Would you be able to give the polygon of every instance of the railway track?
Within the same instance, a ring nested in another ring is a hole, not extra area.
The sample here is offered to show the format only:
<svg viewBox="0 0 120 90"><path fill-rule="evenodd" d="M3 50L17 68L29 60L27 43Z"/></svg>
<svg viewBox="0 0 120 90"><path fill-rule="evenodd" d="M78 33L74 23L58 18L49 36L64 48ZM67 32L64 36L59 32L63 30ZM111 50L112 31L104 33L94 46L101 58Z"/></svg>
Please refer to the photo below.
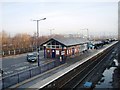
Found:
<svg viewBox="0 0 120 90"><path fill-rule="evenodd" d="M100 55L100 54L96 57L98 58L92 58L92 60L90 60L90 61L86 66L81 68L76 74L77 75L73 75L75 76L73 77L68 81L61 86L60 88L65 88L74 89L72 88L76 89L79 85L81 83L93 72L91 71L94 71L98 66L99 65L103 62L104 62L105 59L112 53L113 49L113 47L111 48L105 52Z"/></svg>
<svg viewBox="0 0 120 90"><path fill-rule="evenodd" d="M76 89L80 83L82 83L89 74L91 74L92 71L95 70L98 65L102 62L104 62L104 58L105 60L112 52L116 46L118 44L114 44L114 45L108 48L104 51L103 51L100 53L99 53L95 56L90 59L79 66L73 69L68 73L67 73L61 77L51 83L43 88L42 89L50 88L61 89Z"/></svg>
<svg viewBox="0 0 120 90"><path fill-rule="evenodd" d="M79 86L82 86L83 87L84 82L85 82L87 77L91 76L98 72L97 70L99 70L99 67L100 69L103 64L104 63L106 63L109 59L108 58L109 56L111 60L111 57L110 56L113 50L110 51L110 52L105 55L105 57L104 57L94 66L92 68L82 79L78 80L78 82L71 88L75 88L73 89L77 90L82 87ZM107 61L107 59L108 59L108 60Z"/></svg>

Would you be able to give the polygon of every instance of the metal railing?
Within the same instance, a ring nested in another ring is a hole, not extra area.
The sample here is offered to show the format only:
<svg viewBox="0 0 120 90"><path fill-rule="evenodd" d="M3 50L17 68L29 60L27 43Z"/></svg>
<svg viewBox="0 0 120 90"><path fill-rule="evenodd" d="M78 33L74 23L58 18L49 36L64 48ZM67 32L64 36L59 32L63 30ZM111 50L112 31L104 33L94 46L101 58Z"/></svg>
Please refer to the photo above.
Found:
<svg viewBox="0 0 120 90"><path fill-rule="evenodd" d="M37 66L33 67L20 72L16 73L6 76L2 77L0 80L0 89L5 89L11 86L21 82L30 78L37 75L49 70L58 66L65 63L65 62L62 61L61 63L60 60L53 60L53 61L43 64L42 63L39 67Z"/></svg>
<svg viewBox="0 0 120 90"><path fill-rule="evenodd" d="M14 55L17 55L26 53L36 51L36 48L34 47L30 47L32 48L22 48L9 50L4 50L0 51L0 55L3 57ZM43 47L40 47L40 50L43 50Z"/></svg>

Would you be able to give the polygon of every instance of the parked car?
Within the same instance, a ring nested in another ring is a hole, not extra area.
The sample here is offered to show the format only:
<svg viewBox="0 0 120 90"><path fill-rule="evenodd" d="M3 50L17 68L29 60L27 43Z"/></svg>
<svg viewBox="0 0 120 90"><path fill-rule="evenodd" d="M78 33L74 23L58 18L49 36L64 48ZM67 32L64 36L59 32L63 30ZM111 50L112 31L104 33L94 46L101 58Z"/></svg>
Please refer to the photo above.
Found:
<svg viewBox="0 0 120 90"><path fill-rule="evenodd" d="M27 54L27 61L30 62L36 62L37 60L37 54L35 53L31 53Z"/></svg>

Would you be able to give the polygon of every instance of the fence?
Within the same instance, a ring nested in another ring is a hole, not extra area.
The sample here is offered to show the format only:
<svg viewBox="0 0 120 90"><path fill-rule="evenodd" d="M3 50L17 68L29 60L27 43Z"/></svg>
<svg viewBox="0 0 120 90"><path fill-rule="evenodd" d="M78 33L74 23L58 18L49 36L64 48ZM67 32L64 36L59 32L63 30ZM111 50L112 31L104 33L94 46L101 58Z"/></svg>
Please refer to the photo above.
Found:
<svg viewBox="0 0 120 90"><path fill-rule="evenodd" d="M36 47L33 47L29 48L23 48L11 50L6 50L0 51L0 53L3 57L12 55L16 55L30 52L36 51ZM41 45L40 50L43 50L43 47Z"/></svg>
<svg viewBox="0 0 120 90"><path fill-rule="evenodd" d="M36 66L37 67L30 68L24 71L20 72L7 76L3 77L0 81L0 89L5 89L11 86L23 81L37 75L42 73L53 68L58 66L66 62L60 62L60 60L55 60L46 64L41 64L40 67Z"/></svg>
<svg viewBox="0 0 120 90"><path fill-rule="evenodd" d="M16 49L12 50L2 51L2 53L1 53L3 57L6 56L14 55L21 54L29 52L31 52L35 51L35 48L23 48L19 49Z"/></svg>

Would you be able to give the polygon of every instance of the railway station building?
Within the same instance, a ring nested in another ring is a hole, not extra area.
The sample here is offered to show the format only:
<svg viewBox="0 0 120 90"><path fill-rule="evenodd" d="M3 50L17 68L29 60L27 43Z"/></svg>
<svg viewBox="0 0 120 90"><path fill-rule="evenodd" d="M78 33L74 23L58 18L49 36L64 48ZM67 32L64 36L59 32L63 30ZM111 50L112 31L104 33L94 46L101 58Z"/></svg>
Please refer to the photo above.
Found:
<svg viewBox="0 0 120 90"><path fill-rule="evenodd" d="M59 37L61 38L57 37L53 37L55 38L52 38L41 44L41 46L44 46L44 58L58 58L58 59L62 58L62 60L65 58L79 54L81 52L82 52L86 51L88 47L87 48L88 44L88 40L83 38L77 37Z"/></svg>

